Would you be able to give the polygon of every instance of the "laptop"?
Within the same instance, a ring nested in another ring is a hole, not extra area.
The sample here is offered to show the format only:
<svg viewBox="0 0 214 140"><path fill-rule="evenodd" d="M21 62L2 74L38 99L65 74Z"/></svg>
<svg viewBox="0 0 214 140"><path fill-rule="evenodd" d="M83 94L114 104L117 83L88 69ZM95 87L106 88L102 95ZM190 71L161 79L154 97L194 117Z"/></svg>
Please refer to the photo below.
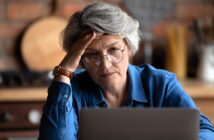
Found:
<svg viewBox="0 0 214 140"><path fill-rule="evenodd" d="M80 110L79 140L198 140L199 124L199 113L196 109L172 108L119 108L110 109L105 108L86 108Z"/></svg>

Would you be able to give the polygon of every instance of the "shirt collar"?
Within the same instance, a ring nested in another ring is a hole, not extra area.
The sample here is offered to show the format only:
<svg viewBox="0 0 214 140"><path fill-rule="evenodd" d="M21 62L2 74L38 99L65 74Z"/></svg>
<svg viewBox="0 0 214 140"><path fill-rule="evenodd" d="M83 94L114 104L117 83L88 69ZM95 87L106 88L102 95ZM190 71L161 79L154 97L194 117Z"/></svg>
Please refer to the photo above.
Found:
<svg viewBox="0 0 214 140"><path fill-rule="evenodd" d="M147 100L143 86L140 74L136 67L130 64L129 64L128 68L129 88L128 86L129 91L128 100L131 100L139 102L146 103L147 101ZM97 91L94 91L95 95L95 99L91 99L92 103L98 105L106 101L105 100L102 90L98 84L93 85L96 86L93 88Z"/></svg>
<svg viewBox="0 0 214 140"><path fill-rule="evenodd" d="M128 68L129 84L129 93L128 98L135 101L144 103L148 101L147 100L143 86L142 81L140 74L140 73L136 68L136 67L130 64L129 64Z"/></svg>
<svg viewBox="0 0 214 140"><path fill-rule="evenodd" d="M90 78L89 83L91 88L90 93L86 93L91 95L93 95L87 98L91 100L87 103L90 103L88 104L93 103L90 105L94 106L92 105L100 105L100 104L105 102L105 98L104 97L103 92L100 86L93 81L93 80L89 75L88 73L89 80Z"/></svg>

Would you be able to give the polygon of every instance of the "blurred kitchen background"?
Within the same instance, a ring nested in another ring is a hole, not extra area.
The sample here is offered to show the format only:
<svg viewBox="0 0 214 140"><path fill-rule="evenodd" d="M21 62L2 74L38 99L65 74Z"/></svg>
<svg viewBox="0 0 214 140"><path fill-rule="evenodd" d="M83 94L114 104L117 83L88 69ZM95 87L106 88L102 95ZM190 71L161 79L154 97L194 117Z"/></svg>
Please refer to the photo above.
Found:
<svg viewBox="0 0 214 140"><path fill-rule="evenodd" d="M75 12L79 10L89 3L96 2L98 0L0 0L0 140L36 139L38 135L38 129L43 105L46 99L47 93L47 87L51 81L52 77L51 71L59 62L65 54L60 46L59 35L69 17ZM165 69L176 73L178 78L186 92L192 97L201 111L214 121L214 20L214 0L102 0L105 2L118 5L124 10L140 21L141 34L143 39L138 52L133 58L132 63L137 65L148 63L157 68Z"/></svg>

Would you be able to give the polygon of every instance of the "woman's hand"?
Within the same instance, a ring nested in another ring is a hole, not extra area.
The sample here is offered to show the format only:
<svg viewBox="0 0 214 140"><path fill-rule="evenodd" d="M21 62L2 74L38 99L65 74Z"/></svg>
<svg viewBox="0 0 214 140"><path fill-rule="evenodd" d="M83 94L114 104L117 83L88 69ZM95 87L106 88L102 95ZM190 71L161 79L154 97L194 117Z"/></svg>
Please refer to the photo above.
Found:
<svg viewBox="0 0 214 140"><path fill-rule="evenodd" d="M72 47L70 51L68 52L59 65L68 70L72 72L74 72L77 68L79 65L81 58L81 57L84 53L86 49L90 44L93 40L95 38L96 34L95 32L88 34L79 39ZM61 75L53 78L58 81L63 81L67 83L70 83L70 79L67 77Z"/></svg>
<svg viewBox="0 0 214 140"><path fill-rule="evenodd" d="M64 58L60 64L60 66L61 66L72 72L74 72L77 68L79 65L81 57L84 53L86 48L87 48L95 37L96 36L95 32L88 34L79 39L72 47L71 49Z"/></svg>

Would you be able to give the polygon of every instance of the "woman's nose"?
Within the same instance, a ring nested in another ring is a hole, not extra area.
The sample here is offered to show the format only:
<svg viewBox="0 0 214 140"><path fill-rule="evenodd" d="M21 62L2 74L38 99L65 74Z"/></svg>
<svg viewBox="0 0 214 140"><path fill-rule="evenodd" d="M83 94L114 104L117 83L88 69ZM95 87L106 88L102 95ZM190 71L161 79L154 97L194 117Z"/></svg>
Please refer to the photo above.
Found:
<svg viewBox="0 0 214 140"><path fill-rule="evenodd" d="M108 68L113 64L108 60L108 56L107 55L103 55L103 56L100 61L101 61L101 64L100 65L105 67Z"/></svg>

